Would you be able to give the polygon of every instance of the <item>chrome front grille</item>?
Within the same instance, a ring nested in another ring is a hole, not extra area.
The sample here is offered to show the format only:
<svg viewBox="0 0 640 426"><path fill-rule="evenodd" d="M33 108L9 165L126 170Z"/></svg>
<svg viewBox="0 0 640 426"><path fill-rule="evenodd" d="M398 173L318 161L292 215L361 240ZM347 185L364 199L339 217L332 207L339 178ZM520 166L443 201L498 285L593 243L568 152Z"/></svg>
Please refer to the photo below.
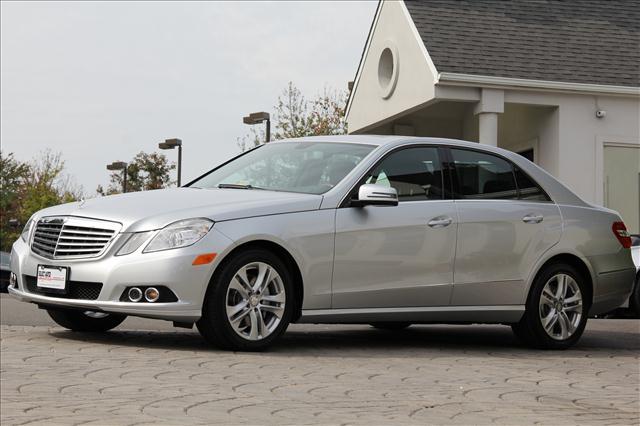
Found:
<svg viewBox="0 0 640 426"><path fill-rule="evenodd" d="M47 258L54 259L66 259L96 257L102 254L121 228L118 223L73 217L44 217L37 222L33 235L31 246L33 252Z"/></svg>

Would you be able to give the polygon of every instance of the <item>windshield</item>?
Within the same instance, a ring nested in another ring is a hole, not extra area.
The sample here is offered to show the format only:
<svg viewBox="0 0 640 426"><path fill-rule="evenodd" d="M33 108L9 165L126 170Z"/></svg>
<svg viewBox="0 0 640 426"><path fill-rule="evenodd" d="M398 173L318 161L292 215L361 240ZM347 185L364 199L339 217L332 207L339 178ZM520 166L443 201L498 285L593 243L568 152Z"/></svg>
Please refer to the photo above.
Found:
<svg viewBox="0 0 640 426"><path fill-rule="evenodd" d="M197 188L216 188L259 189L316 194L322 194L335 186L366 156L376 147L371 145L340 143L312 142L283 142L266 144L237 158L193 182L190 186Z"/></svg>

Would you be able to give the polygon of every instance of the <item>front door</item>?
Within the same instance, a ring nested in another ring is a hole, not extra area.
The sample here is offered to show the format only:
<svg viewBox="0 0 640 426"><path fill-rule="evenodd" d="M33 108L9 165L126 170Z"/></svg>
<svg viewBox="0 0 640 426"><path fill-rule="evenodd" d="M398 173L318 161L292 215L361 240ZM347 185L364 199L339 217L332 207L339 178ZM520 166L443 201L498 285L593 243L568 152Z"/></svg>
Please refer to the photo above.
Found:
<svg viewBox="0 0 640 426"><path fill-rule="evenodd" d="M435 147L413 147L399 150L390 154L368 174L363 182L394 187L398 191L399 205L394 207L383 206L351 207L339 208L336 212L335 254L332 304L332 308L367 308L445 306L449 304L452 287L457 221L455 204L444 191L442 170L439 149Z"/></svg>
<svg viewBox="0 0 640 426"><path fill-rule="evenodd" d="M472 150L450 149L455 171L456 202L459 221L452 305L520 305L526 302L525 283L534 265L546 251L558 242L561 234L561 218L558 206L551 201L538 185L522 171L508 161L497 156Z"/></svg>

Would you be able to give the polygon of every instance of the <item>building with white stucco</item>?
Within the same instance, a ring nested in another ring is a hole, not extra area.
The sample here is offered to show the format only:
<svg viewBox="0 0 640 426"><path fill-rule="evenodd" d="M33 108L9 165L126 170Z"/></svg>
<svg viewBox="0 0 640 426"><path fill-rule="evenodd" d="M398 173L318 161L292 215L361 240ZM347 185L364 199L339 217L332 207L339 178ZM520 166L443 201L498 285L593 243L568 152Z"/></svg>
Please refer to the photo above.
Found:
<svg viewBox="0 0 640 426"><path fill-rule="evenodd" d="M379 2L348 101L346 117L350 133L393 134L455 138L493 145L521 153L560 179L585 200L620 211L630 231L640 233L640 1L486 1L478 0L386 1Z"/></svg>

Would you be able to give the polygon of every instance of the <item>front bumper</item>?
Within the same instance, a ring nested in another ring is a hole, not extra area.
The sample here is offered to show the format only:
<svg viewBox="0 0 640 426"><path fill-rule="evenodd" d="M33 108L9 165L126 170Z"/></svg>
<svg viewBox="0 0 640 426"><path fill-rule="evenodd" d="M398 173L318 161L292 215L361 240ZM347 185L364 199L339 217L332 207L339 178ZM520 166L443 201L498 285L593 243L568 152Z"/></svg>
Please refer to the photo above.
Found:
<svg viewBox="0 0 640 426"><path fill-rule="evenodd" d="M25 242L19 239L13 244L11 260L11 269L17 276L17 284L9 289L9 293L20 300L45 306L54 306L101 311L181 322L194 322L200 318L204 298L208 284L221 256L217 257L211 264L193 266L192 261L196 256L206 253L214 253L223 254L232 243L228 238L216 231L214 227L205 237L193 246L159 252L142 254L140 249L131 254L123 256L114 256L122 242L118 236L101 258L70 260L51 260L33 253ZM96 300L75 299L39 294L30 291L25 281L28 276L35 277L38 264L57 266L65 266L71 269L68 280L76 282L102 283L102 287ZM167 286L177 297L179 301L168 303L124 302L119 300L126 288L132 286Z"/></svg>

